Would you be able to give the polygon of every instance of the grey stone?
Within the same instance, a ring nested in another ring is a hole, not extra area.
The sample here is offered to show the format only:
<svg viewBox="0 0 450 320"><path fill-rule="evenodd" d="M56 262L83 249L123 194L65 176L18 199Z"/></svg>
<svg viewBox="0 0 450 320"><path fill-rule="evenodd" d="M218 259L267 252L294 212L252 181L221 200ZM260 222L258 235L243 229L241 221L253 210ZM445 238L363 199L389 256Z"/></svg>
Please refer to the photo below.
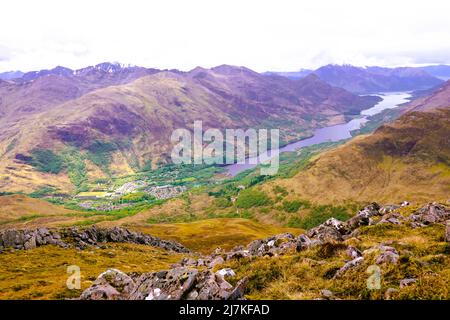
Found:
<svg viewBox="0 0 450 320"><path fill-rule="evenodd" d="M351 259L355 259L362 256L362 255L361 251L356 248L352 246L349 246L347 249L347 254Z"/></svg>
<svg viewBox="0 0 450 320"><path fill-rule="evenodd" d="M407 278L409 279L404 279L400 280L399 286L400 288L401 289L411 285L416 282L417 282L417 279L413 278Z"/></svg>
<svg viewBox="0 0 450 320"><path fill-rule="evenodd" d="M385 291L384 295L384 299L387 300L391 300L394 293L398 292L398 290L394 288L389 288Z"/></svg>
<svg viewBox="0 0 450 320"><path fill-rule="evenodd" d="M325 299L330 300L334 298L334 295L332 291L325 289L320 291L321 297Z"/></svg>
<svg viewBox="0 0 450 320"><path fill-rule="evenodd" d="M218 270L216 273L216 275L219 275L223 277L224 278L228 277L232 277L236 276L235 272L230 268L225 268Z"/></svg>
<svg viewBox="0 0 450 320"><path fill-rule="evenodd" d="M99 275L99 276L91 287L90 287L83 292L80 297L81 300L120 300L127 299L132 290L135 288L135 283L131 277L124 273L116 269L110 269Z"/></svg>
<svg viewBox="0 0 450 320"><path fill-rule="evenodd" d="M364 259L363 257L358 257L348 262L336 272L334 278L338 278L342 276L343 274L349 270L354 268L363 263Z"/></svg>

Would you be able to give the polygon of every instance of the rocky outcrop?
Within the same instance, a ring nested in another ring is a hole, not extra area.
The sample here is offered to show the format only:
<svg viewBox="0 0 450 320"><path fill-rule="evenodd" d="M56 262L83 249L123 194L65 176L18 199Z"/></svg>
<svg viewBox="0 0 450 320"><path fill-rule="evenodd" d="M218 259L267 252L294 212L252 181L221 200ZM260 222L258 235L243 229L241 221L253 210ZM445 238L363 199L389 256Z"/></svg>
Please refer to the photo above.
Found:
<svg viewBox="0 0 450 320"><path fill-rule="evenodd" d="M134 281L131 277L124 273L116 269L110 269L99 275L94 284L82 293L80 299L85 300L121 300L127 298L136 285Z"/></svg>
<svg viewBox="0 0 450 320"><path fill-rule="evenodd" d="M360 210L355 216L344 222L334 218L329 219L320 225L297 237L289 233L280 234L264 239L255 240L246 246L238 246L234 248L229 252L225 252L219 248L209 256L204 256L197 260L192 258L186 258L174 266L204 267L211 268L228 260L253 257L270 256L275 256L297 252L319 245L330 242L341 242L349 238L357 236L358 231L360 227L380 223L393 223L397 224L406 222L405 218L398 214L395 210L408 204L380 207L377 203L373 203ZM382 249L382 256L379 263L384 263L388 261L393 264L399 258L391 251L385 253ZM362 254L357 248L349 247L348 254L353 260L362 256Z"/></svg>
<svg viewBox="0 0 450 320"><path fill-rule="evenodd" d="M418 210L412 215L408 219L411 223L413 227L422 227L434 223L443 223L450 218L450 211L444 206L440 204L433 202L435 203L430 203Z"/></svg>
<svg viewBox="0 0 450 320"><path fill-rule="evenodd" d="M173 268L174 269L142 274L134 278L118 270L112 269L108 270L100 275L96 280L93 285L84 291L80 297L83 300L182 300L212 300L243 299L247 279L242 279L234 286L225 280L223 275L218 272L214 273L209 270L200 270L192 268L183 267Z"/></svg>
<svg viewBox="0 0 450 320"><path fill-rule="evenodd" d="M163 240L152 236L122 228L117 227L113 228L101 229L93 226L91 227L82 229L76 228L70 228L50 230L46 228L40 228L32 230L19 230L13 229L0 232L0 252L6 248L10 248L18 250L26 250L35 248L44 245L56 245L64 248L71 247L82 249L93 246L99 246L102 244L110 242L131 243L147 245L161 248L172 251L189 254L190 250L175 241Z"/></svg>

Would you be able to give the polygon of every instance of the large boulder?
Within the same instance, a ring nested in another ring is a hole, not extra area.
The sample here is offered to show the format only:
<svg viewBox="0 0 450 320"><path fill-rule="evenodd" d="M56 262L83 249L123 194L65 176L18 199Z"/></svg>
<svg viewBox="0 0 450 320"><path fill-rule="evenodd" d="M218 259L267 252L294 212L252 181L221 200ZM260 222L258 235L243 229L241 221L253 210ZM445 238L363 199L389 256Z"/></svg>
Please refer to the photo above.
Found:
<svg viewBox="0 0 450 320"><path fill-rule="evenodd" d="M7 230L1 233L0 236L2 239L3 247L10 247L16 249L23 249L23 247L25 240L24 232L20 230Z"/></svg>
<svg viewBox="0 0 450 320"><path fill-rule="evenodd" d="M186 297L188 292L193 288L199 271L198 270L184 267L180 267L164 271L142 274L136 281L136 286L129 298L132 300L178 300Z"/></svg>
<svg viewBox="0 0 450 320"><path fill-rule="evenodd" d="M419 209L414 214L409 217L409 219L413 224L415 226L421 226L428 225L434 223L442 223L449 219L450 219L450 211L443 205L433 202L435 203L430 203Z"/></svg>
<svg viewBox="0 0 450 320"><path fill-rule="evenodd" d="M341 241L343 240L343 235L340 230L337 226L340 226L340 224L335 225L332 223L328 223L328 221L324 223L312 229L311 229L307 232L307 236L312 239L320 241L322 243L326 242Z"/></svg>
<svg viewBox="0 0 450 320"><path fill-rule="evenodd" d="M91 287L90 287L83 292L80 297L81 300L123 300L128 298L132 291L135 287L135 283L131 277L124 273L116 269L110 269L99 275L99 276Z"/></svg>
<svg viewBox="0 0 450 320"><path fill-rule="evenodd" d="M371 224L372 220L373 217L381 215L380 210L380 206L376 203L372 203L361 210L354 216L345 222L345 226L347 230L351 232L362 226L366 226L370 224ZM383 212L387 211L386 207L383 211Z"/></svg>

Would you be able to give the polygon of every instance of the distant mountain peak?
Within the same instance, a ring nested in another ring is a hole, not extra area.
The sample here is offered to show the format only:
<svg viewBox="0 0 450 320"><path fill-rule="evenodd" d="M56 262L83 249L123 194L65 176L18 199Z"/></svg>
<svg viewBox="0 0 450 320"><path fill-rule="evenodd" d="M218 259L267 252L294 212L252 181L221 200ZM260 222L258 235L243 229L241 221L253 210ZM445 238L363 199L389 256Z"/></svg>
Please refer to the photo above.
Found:
<svg viewBox="0 0 450 320"><path fill-rule="evenodd" d="M18 71L9 71L0 73L0 80L9 80L22 77L24 73L20 71L16 70Z"/></svg>
<svg viewBox="0 0 450 320"><path fill-rule="evenodd" d="M256 73L256 72L252 70L242 66L236 66L224 64L211 68L212 71L221 73L226 74L235 74L244 72L247 73Z"/></svg>
<svg viewBox="0 0 450 320"><path fill-rule="evenodd" d="M90 66L76 70L75 73L77 75L93 71L100 71L108 73L114 73L119 72L124 70L138 68L137 66L129 64L125 64L117 62L104 62L91 66Z"/></svg>
<svg viewBox="0 0 450 320"><path fill-rule="evenodd" d="M321 79L334 86L340 87L357 94L364 94L377 92L400 91L421 90L431 88L443 82L441 80L418 68L411 67L391 68L374 66L358 67L350 65L335 65L329 64L314 71Z"/></svg>
<svg viewBox="0 0 450 320"><path fill-rule="evenodd" d="M119 63L120 62L104 62L94 66L96 69L111 73L119 71L125 69L137 67L135 65Z"/></svg>

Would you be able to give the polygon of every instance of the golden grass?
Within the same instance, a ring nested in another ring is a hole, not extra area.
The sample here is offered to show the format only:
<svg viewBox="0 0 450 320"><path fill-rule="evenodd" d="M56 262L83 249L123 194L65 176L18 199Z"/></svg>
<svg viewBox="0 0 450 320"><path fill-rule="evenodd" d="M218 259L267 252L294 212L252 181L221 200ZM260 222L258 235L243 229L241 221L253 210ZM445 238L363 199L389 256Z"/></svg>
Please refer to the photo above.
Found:
<svg viewBox="0 0 450 320"><path fill-rule="evenodd" d="M402 226L395 226L378 225L365 228L360 237L347 242L363 250L382 244L388 244L396 248L400 255L400 263L396 265L378 265L381 270L381 289L368 289L367 282L369 275L367 271L370 266L375 264L376 253L367 255L362 265L350 270L340 278L333 279L336 270L344 265L349 259L342 244L329 244L316 247L293 255L270 258L266 257L227 262L227 266L233 268L237 275L233 282L244 276L248 276L250 280L247 295L251 299L313 299L321 297L320 291L324 289L330 290L341 299L383 299L385 290L392 288L399 290L391 296L395 299L450 299L450 258L448 254L448 245L443 240L444 227L440 225L433 225L428 227L415 229ZM417 283L403 289L399 289L399 281L406 278L414 278L418 279Z"/></svg>
<svg viewBox="0 0 450 320"><path fill-rule="evenodd" d="M13 221L20 218L34 215L45 216L50 216L63 215L77 212L73 210L65 209L64 207L52 204L44 200L32 198L27 196L18 194L19 195L12 195L0 196L0 221L2 222Z"/></svg>
<svg viewBox="0 0 450 320"><path fill-rule="evenodd" d="M219 218L215 219L208 219L186 223L143 225L131 225L127 227L165 239L171 239L181 243L192 250L203 253L208 254L218 247L228 250L237 245L246 245L253 240L265 238L273 235L285 232L290 232L296 235L301 233L302 229L279 227L263 224L248 219L230 218Z"/></svg>
<svg viewBox="0 0 450 320"><path fill-rule="evenodd" d="M21 192L30 193L42 186L51 186L57 189L66 191L67 192L74 192L74 187L66 173L53 174L40 172L35 170L30 165L18 163L8 160L3 159L0 163L0 191L9 192Z"/></svg>
<svg viewBox="0 0 450 320"><path fill-rule="evenodd" d="M147 272L168 269L170 265L177 262L182 258L181 254L172 253L162 249L142 245L130 244L108 244L105 249L88 249L84 250L70 249L65 249L53 246L44 246L31 250L0 253L0 299L61 299L79 296L83 290L90 286L99 274L110 268L116 268L125 272ZM69 290L65 284L70 274L66 273L69 265L76 265L80 267L81 275L81 290Z"/></svg>

